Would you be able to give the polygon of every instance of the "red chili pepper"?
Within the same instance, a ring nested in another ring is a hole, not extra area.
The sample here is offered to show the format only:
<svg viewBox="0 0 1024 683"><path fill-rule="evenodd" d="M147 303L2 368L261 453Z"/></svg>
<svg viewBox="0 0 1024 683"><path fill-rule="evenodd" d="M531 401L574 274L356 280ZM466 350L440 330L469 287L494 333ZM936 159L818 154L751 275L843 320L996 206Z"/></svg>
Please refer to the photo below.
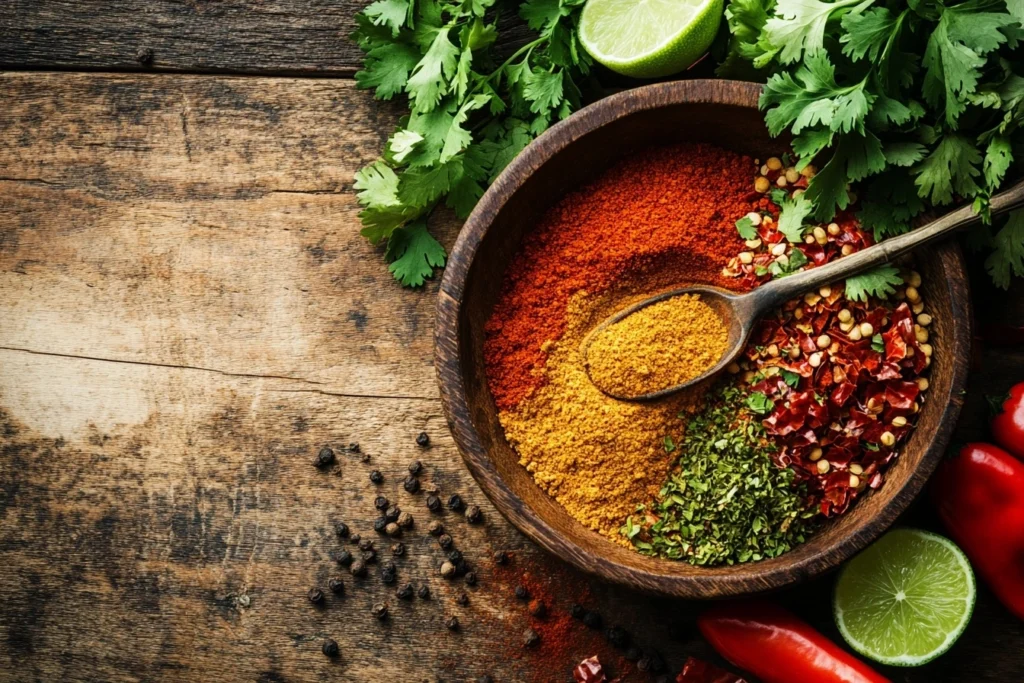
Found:
<svg viewBox="0 0 1024 683"><path fill-rule="evenodd" d="M995 445L972 442L963 447L958 456L943 461L933 479L930 491L933 502L951 537L966 553L975 569L1005 606L1019 618L1024 619L1024 463Z"/></svg>
<svg viewBox="0 0 1024 683"><path fill-rule="evenodd" d="M992 421L991 425L994 438L997 444L1019 458L1024 459L1024 382L1015 385L1011 388L1009 394L1002 403L1001 409Z"/></svg>
<svg viewBox="0 0 1024 683"><path fill-rule="evenodd" d="M889 683L887 679L839 647L808 624L783 608L768 602L755 601L742 603L725 603L712 607L699 617L698 624L703 635L720 654L736 666L752 673L765 683Z"/></svg>

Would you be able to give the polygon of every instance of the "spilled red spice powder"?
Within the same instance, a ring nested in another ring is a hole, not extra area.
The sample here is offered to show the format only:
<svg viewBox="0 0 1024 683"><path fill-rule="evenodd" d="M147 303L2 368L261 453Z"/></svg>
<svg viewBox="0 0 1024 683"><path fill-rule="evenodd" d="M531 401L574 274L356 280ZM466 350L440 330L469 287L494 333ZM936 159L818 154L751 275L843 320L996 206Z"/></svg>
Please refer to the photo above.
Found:
<svg viewBox="0 0 1024 683"><path fill-rule="evenodd" d="M529 234L507 273L501 297L486 327L485 354L490 389L499 410L511 409L543 381L540 372L546 356L541 347L545 341L558 339L565 332L567 303L572 295L584 289L593 294L607 290L623 271L639 271L670 258L681 279L735 288L738 284L721 276L722 265L741 249L742 242L733 226L737 217L769 206L767 199L752 190L753 159L706 144L683 144L645 150L621 161L588 186L567 195L544 216L534 232Z"/></svg>

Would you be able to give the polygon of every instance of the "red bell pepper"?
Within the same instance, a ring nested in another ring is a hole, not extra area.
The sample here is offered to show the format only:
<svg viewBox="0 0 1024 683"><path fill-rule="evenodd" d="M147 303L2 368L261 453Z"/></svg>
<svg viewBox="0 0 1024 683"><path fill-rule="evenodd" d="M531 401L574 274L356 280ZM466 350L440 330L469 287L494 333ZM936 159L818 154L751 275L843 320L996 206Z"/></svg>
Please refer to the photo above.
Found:
<svg viewBox="0 0 1024 683"><path fill-rule="evenodd" d="M699 617L698 625L703 635L720 654L736 666L752 673L765 683L889 683L887 679L839 647L808 624L781 607L769 602L754 601L742 603L725 603L712 607Z"/></svg>
<svg viewBox="0 0 1024 683"><path fill-rule="evenodd" d="M994 438L997 444L1015 456L1024 459L1024 382L1015 385L1011 388L1009 394L1002 403L1001 408L992 421L991 426Z"/></svg>
<svg viewBox="0 0 1024 683"><path fill-rule="evenodd" d="M998 447L983 443L971 443L963 447L958 456L943 461L933 479L930 492L934 504L951 537L966 553L975 569L1005 606L1018 617L1024 619L1024 463Z"/></svg>

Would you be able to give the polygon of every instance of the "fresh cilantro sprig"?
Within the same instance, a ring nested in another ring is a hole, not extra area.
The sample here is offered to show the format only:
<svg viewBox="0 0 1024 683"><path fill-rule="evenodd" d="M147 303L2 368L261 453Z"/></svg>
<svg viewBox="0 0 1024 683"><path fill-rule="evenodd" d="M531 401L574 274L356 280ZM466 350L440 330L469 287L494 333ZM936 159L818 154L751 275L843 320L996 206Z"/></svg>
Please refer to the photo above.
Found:
<svg viewBox="0 0 1024 683"><path fill-rule="evenodd" d="M498 32L496 0L376 0L357 15L357 28L352 37L366 54L364 68L355 75L358 87L372 89L378 99L406 98L410 111L384 145L382 157L359 170L355 178L363 235L375 245L387 242L385 256L396 279L406 286L419 286L445 263L446 251L428 231L428 219L442 203L463 218L469 214L486 187L529 142L557 120L567 117L580 103L579 81L589 71L590 59L577 41L576 25L583 0L529 0L521 4L518 12L537 36L502 60L492 49Z"/></svg>
<svg viewBox="0 0 1024 683"><path fill-rule="evenodd" d="M771 134L791 133L799 170L814 162L819 168L803 196L820 222L851 206L851 184L859 183L858 217L879 239L908 231L912 220L926 208L970 200L978 212L987 215L989 198L1012 177L1020 174L1024 143L1024 66L1020 56L1024 34L1024 3L1020 0L833 0L731 0L726 12L730 35L728 51L718 73L767 80L760 102ZM996 232L985 226L971 243L992 249L985 264L997 285L1008 287L1011 275L1024 275L1024 214L1017 212Z"/></svg>

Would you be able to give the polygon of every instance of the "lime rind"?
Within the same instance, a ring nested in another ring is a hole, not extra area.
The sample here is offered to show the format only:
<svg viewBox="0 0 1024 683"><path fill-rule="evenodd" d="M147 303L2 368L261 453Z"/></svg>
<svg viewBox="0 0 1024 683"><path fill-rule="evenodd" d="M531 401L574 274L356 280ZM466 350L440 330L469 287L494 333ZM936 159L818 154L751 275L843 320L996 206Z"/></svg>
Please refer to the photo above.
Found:
<svg viewBox="0 0 1024 683"><path fill-rule="evenodd" d="M952 541L934 533L912 529L895 529L852 560L843 569L836 583L833 602L835 621L844 639L857 653L883 664L906 667L922 665L945 653L962 634L970 620L976 600L976 582L968 560L964 554Z"/></svg>

